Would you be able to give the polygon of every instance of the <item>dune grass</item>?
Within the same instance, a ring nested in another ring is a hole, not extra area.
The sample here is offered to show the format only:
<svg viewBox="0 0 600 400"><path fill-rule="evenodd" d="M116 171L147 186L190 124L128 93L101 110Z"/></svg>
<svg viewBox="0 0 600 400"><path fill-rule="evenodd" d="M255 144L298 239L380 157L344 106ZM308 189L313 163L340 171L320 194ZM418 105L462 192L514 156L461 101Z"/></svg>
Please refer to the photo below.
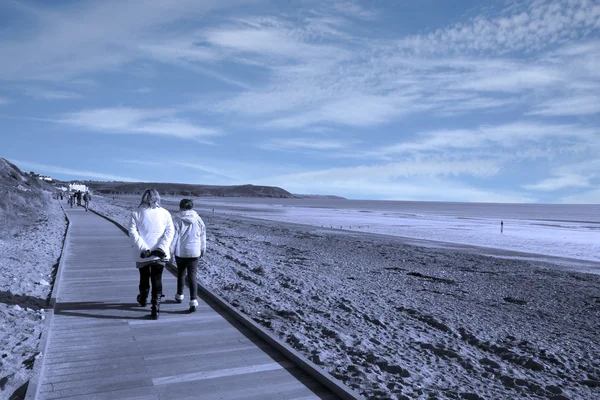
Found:
<svg viewBox="0 0 600 400"><path fill-rule="evenodd" d="M41 213L52 199L51 193L40 189L30 189L26 191L17 191L4 188L0 188L0 225L3 229L0 229L0 239L6 239L15 235L23 226L31 224L38 220Z"/></svg>

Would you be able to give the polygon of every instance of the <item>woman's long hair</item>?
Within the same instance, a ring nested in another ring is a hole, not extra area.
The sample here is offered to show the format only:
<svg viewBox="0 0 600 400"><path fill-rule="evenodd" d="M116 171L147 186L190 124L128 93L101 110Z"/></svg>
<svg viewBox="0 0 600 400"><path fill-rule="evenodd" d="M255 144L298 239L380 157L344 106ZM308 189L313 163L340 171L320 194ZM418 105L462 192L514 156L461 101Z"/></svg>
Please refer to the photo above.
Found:
<svg viewBox="0 0 600 400"><path fill-rule="evenodd" d="M160 196L157 190L153 189L146 189L142 196L141 201L138 207L151 208L160 207Z"/></svg>

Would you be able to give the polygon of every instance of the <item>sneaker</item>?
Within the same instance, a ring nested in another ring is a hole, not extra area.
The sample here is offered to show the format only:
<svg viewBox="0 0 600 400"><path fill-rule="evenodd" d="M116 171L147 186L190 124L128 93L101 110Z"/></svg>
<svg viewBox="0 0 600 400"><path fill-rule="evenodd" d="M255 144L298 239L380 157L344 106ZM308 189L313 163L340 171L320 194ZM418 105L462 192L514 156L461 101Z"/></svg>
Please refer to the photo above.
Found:
<svg viewBox="0 0 600 400"><path fill-rule="evenodd" d="M197 307L198 307L198 301L195 299L194 299L189 302L190 309L189 307L189 311L191 312L195 312Z"/></svg>
<svg viewBox="0 0 600 400"><path fill-rule="evenodd" d="M182 303L183 299L184 299L184 295L182 294L176 294L175 297L175 301L178 303Z"/></svg>
<svg viewBox="0 0 600 400"><path fill-rule="evenodd" d="M145 307L147 304L147 298L142 296L143 295L139 294L137 296L137 300L140 305L140 306Z"/></svg>

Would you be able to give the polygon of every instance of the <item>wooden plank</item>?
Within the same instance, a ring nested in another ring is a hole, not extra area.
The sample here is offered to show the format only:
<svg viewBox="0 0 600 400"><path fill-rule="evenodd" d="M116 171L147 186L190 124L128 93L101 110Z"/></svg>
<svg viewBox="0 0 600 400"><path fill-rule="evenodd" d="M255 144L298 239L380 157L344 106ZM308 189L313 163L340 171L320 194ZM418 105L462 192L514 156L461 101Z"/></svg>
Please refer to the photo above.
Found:
<svg viewBox="0 0 600 400"><path fill-rule="evenodd" d="M63 399L67 397L80 395L88 395L123 389L151 387L153 382L148 378L136 379L126 380L118 382L108 381L86 386L73 388L67 388L60 390L53 390L52 385L50 384L44 384L39 394L38 398L45 399Z"/></svg>
<svg viewBox="0 0 600 400"><path fill-rule="evenodd" d="M158 394L153 386L151 387L143 387L129 388L118 390L111 390L98 393L89 393L84 395L68 397L68 400L159 400ZM195 396L196 400L198 397L196 394Z"/></svg>

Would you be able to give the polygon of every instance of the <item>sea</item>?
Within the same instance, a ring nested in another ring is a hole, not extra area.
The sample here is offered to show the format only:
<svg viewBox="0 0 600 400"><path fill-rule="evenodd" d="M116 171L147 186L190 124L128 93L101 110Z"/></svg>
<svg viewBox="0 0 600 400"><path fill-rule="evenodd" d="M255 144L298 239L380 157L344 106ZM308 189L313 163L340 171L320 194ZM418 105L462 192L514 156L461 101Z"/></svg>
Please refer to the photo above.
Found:
<svg viewBox="0 0 600 400"><path fill-rule="evenodd" d="M438 202L367 200L351 200L335 198L296 198L284 199L262 198L231 198L201 197L196 200L196 207L200 213L220 213L241 215L246 217L304 224L322 228L390 235L427 241L464 245L522 253L514 257L528 258L527 254L534 259L544 256L575 261L600 262L600 204L549 204Z"/></svg>

